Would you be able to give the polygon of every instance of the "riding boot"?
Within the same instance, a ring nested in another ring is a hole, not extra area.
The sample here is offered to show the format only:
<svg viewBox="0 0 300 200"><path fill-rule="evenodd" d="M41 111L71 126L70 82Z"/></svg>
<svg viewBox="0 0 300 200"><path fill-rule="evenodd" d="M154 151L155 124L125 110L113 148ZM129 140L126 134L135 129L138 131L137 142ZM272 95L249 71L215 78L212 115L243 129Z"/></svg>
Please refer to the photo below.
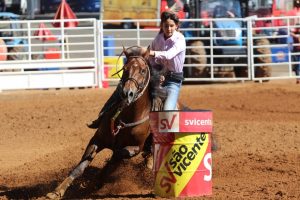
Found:
<svg viewBox="0 0 300 200"><path fill-rule="evenodd" d="M92 129L97 129L99 127L103 114L104 113L100 113L97 119L93 121L89 124L87 124L88 127Z"/></svg>
<svg viewBox="0 0 300 200"><path fill-rule="evenodd" d="M122 99L120 95L120 88L119 84L118 86L114 92L111 96L107 101L101 110L99 114L97 119L93 121L89 124L87 124L88 127L92 129L97 129L99 126L104 115L108 111L115 105L121 102L121 98Z"/></svg>

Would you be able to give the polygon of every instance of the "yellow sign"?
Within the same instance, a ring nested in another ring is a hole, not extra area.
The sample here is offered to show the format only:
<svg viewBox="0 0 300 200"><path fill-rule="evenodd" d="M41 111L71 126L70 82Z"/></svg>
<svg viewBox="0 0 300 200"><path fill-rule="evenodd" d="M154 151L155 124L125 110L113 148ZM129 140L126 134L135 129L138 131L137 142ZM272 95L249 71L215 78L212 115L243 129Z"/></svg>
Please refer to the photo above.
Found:
<svg viewBox="0 0 300 200"><path fill-rule="evenodd" d="M118 56L119 57L110 57L104 58L104 67L106 67L108 71L107 75L106 73L107 78L115 78L119 79L122 75L123 71L121 71L119 72L119 76L116 74L115 73L120 70L123 66L123 58ZM115 74L114 76L112 75Z"/></svg>
<svg viewBox="0 0 300 200"><path fill-rule="evenodd" d="M179 134L175 134L175 138L174 142L172 146L166 154L161 163L161 165L156 176L155 185L155 193L162 197L178 197L184 189L194 175L203 159L205 155L209 143L209 139L208 134L199 134L181 133Z"/></svg>

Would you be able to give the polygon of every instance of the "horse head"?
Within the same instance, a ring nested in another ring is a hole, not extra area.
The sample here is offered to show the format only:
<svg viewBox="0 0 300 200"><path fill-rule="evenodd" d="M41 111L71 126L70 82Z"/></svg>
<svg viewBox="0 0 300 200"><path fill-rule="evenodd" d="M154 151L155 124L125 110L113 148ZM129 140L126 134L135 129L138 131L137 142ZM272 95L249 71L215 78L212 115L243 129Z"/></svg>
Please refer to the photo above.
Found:
<svg viewBox="0 0 300 200"><path fill-rule="evenodd" d="M150 82L150 69L148 61L150 51L149 46L146 51L143 51L143 48L136 46L125 49L123 46L123 52L125 55L127 60L124 66L123 67L123 74L121 78L122 90L122 96L126 103L128 105L134 102L140 97L143 95Z"/></svg>

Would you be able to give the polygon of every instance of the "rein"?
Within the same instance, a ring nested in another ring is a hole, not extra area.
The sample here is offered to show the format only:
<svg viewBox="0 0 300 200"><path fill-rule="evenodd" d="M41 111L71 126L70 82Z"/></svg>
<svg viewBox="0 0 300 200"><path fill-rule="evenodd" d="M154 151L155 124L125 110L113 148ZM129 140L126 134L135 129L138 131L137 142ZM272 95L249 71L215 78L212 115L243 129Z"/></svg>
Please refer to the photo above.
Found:
<svg viewBox="0 0 300 200"><path fill-rule="evenodd" d="M121 120L119 120L119 125L116 126L116 128L114 128L115 126L115 119L112 119L111 124L112 135L113 134L115 136L119 133L120 129L136 126L143 123L149 119L149 115L147 116L142 119L135 122L129 123L125 123ZM114 118L116 116L115 114Z"/></svg>
<svg viewBox="0 0 300 200"><path fill-rule="evenodd" d="M124 102L124 98L122 103L120 108L119 106L117 111L111 120L111 127L112 133L115 137L118 134L121 129L131 127L136 126L145 122L149 119L149 115L135 122L129 123L125 123L121 120L119 120L118 125L115 125L115 122L117 118L126 106L130 106L127 104L123 103ZM123 86L128 81L132 81L136 86L138 90L137 89L137 94L133 100L130 104L131 104L138 100L144 93L146 89L149 84L150 80L150 69L148 64L146 60L141 56L131 56L128 58L141 58L146 65L147 67L147 75L145 76L146 78L148 74L148 78L146 82L146 83L139 84L137 80L132 77L127 78L124 80L121 79L120 82L122 85ZM122 68L114 74L112 75L118 74L118 77L121 71L124 71L126 64L122 67Z"/></svg>

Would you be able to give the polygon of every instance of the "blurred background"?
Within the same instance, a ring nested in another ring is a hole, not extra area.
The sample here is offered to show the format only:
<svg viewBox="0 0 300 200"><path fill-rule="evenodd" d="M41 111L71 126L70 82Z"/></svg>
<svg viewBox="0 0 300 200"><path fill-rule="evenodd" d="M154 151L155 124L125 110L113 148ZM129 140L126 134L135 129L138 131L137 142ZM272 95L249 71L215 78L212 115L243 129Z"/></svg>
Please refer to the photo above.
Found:
<svg viewBox="0 0 300 200"><path fill-rule="evenodd" d="M44 18L49 18L53 16L57 10L62 0L0 0L0 12L10 12L21 15L25 18L29 19ZM77 0L66 0L72 9L77 14L85 16L89 12L89 17L94 16L92 17L99 18L99 13L101 0L87 0L83 1Z"/></svg>

